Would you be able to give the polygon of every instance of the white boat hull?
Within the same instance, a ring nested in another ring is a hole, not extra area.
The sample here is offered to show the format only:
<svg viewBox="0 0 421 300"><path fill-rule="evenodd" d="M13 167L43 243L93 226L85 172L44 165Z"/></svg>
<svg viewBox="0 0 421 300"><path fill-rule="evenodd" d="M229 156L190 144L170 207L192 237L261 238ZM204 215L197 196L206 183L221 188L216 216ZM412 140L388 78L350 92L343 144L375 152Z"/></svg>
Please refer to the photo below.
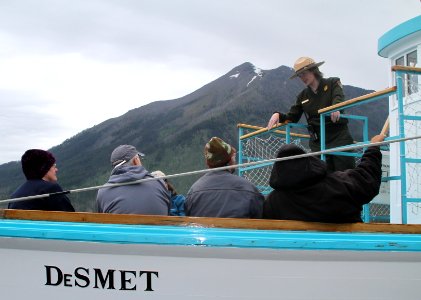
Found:
<svg viewBox="0 0 421 300"><path fill-rule="evenodd" d="M420 299L421 271L420 235L364 233L331 233L205 228L164 226L116 225L3 220L0 224L0 259L2 263L0 270L0 290L7 291L8 299L121 299L317 299L323 300L338 299Z"/></svg>

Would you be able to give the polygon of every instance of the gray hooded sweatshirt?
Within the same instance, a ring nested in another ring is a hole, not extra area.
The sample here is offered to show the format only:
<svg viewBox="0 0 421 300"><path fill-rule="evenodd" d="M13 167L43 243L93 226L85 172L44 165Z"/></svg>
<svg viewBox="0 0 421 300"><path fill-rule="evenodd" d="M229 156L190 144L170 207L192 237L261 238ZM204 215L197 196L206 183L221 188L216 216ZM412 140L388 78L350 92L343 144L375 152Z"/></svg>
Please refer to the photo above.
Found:
<svg viewBox="0 0 421 300"><path fill-rule="evenodd" d="M103 188L98 191L96 202L98 212L106 213L125 214L167 215L169 214L170 196L169 192L165 186L163 180L154 180L137 184L114 187L107 188ZM112 173L107 183L111 184L135 181L154 177L142 166L121 166L112 171Z"/></svg>

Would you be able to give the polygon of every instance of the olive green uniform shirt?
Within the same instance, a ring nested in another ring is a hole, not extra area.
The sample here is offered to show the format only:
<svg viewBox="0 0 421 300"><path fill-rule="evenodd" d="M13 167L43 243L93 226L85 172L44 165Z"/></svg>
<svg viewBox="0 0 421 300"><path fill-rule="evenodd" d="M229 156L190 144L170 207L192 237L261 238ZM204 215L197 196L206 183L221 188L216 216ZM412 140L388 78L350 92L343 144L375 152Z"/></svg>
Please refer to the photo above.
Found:
<svg viewBox="0 0 421 300"><path fill-rule="evenodd" d="M315 94L309 86L300 92L295 103L291 108L284 118L295 123L299 121L303 113L306 114L307 123L319 129L320 125L320 117L318 110L344 101L344 95L341 83L339 78L334 77L330 78L322 78ZM337 123L333 123L330 118L326 118L326 129L337 126L341 127L349 122L347 119L340 119Z"/></svg>
<svg viewBox="0 0 421 300"><path fill-rule="evenodd" d="M287 114L280 114L280 122L287 120L295 123L299 121L302 115L305 114L308 123L319 136L320 134L320 117L318 110L344 101L344 95L342 86L339 78L334 77L330 78L321 78L317 91L313 92L309 86L300 92L295 103ZM331 122L330 114L325 117L325 140L327 149L352 144L353 140L348 128L348 120L345 118L341 118L335 123ZM352 157L332 155L327 155L328 171L351 169L355 166L355 159ZM313 152L320 151L320 140L316 140L310 139L309 146Z"/></svg>

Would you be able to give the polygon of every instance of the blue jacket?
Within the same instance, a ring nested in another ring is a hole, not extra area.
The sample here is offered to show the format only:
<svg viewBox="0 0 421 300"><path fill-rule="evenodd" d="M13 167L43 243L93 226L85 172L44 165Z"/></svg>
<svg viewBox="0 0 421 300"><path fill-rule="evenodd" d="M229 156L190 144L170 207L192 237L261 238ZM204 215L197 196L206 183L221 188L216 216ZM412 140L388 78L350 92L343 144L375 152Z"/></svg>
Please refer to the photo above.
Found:
<svg viewBox="0 0 421 300"><path fill-rule="evenodd" d="M185 216L185 196L177 194L178 195L172 195L171 200L170 216Z"/></svg>
<svg viewBox="0 0 421 300"><path fill-rule="evenodd" d="M159 215L169 215L170 195L163 180L154 180L137 184L114 187L106 188L101 188L98 192L96 202L98 212L122 214L136 214ZM142 166L124 166L114 169L107 183L109 184L129 182L154 177Z"/></svg>
<svg viewBox="0 0 421 300"><path fill-rule="evenodd" d="M190 216L213 217L238 218L260 218L262 214L264 198L254 185L246 179L230 173L229 171L214 171L206 174L194 183L187 194L185 206L186 210L186 215Z"/></svg>
<svg viewBox="0 0 421 300"><path fill-rule="evenodd" d="M48 197L35 199L16 202L8 203L8 209L40 210L51 211L63 211L74 212L75 210L67 196L63 194L55 195ZM34 180L28 180L17 189L11 196L11 198L18 198L22 197L46 194L61 192L63 191L60 185L54 182L50 182L39 179Z"/></svg>

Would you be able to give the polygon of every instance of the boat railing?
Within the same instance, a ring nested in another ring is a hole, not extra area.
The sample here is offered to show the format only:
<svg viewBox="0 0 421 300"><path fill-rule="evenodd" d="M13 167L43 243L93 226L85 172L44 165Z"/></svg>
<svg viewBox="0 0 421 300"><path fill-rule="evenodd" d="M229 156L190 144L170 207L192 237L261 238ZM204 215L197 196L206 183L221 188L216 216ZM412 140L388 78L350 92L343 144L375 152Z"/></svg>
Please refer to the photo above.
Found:
<svg viewBox="0 0 421 300"><path fill-rule="evenodd" d="M173 226L179 227L200 228L215 228L257 230L298 231L337 232L385 233L414 234L421 234L421 225L405 224L407 225L398 224L376 223L369 224L363 223L329 223L309 222L289 220L244 219L238 218L220 218L165 216L128 214L114 214L82 212L39 211L37 210L23 210L5 209L0 211L0 219L7 220L15 220L59 222L85 223L131 225Z"/></svg>
<svg viewBox="0 0 421 300"><path fill-rule="evenodd" d="M279 123L270 130L266 128L243 124L238 124L239 134L239 163L271 157L276 157L276 152L279 148L281 143L296 143L302 145L303 140L309 139L309 136L302 132L296 133L291 130L307 128L304 124L292 123ZM332 149L326 149L326 125L325 118L329 117L330 113L352 107L367 104L376 101L387 99L391 96L396 96L398 105L399 112L398 116L399 128L397 135L389 136L385 139L391 141L405 138L405 120L420 121L421 116L404 114L404 102L405 88L403 82L406 76L410 79L408 74L417 75L421 74L421 68L398 66L394 66L391 71L396 72L396 85L385 89L351 99L345 101L319 110L320 118L320 129L321 151ZM412 157L410 158L405 157L405 142L399 142L400 152L400 174L392 174L392 176L385 176L381 181L386 182L393 180L399 180L401 187L402 215L402 223L407 224L407 203L421 203L421 198L413 197L407 197L407 178L406 165L410 163L412 164L421 163L421 159ZM268 185L269 177L271 169L271 164L267 165L256 165L251 168L243 169L239 167L239 175L247 178L257 185L263 194L267 194L272 190ZM370 205L364 206L363 215L364 222L377 221L389 221L389 215L384 215L390 213L388 209L381 214L377 214ZM368 130L368 117L364 116L350 115L344 114L340 116L349 119L363 121L363 131L362 135L363 139L360 143L366 143L369 141ZM340 147L334 148L339 150L326 154L322 154L321 158L326 160L326 155L361 156L361 153L341 151L341 148L345 148L351 145L345 145ZM261 139L252 147L254 152L244 148L251 148L246 144L251 144L251 139ZM389 119L387 119L383 128L382 132L384 132ZM274 150L268 150L272 145L276 145ZM385 210L382 206L380 210ZM277 138L278 142L274 142Z"/></svg>
<svg viewBox="0 0 421 300"><path fill-rule="evenodd" d="M282 144L294 143L306 148L304 141L308 141L310 137L307 133L305 124L291 123L279 123L269 130L267 128L245 124L237 124L239 139L238 144L239 164L262 161L276 157L276 154ZM268 184L269 177L273 162L262 162L262 163L250 166L242 166L238 168L238 175L246 178L254 184L264 196L268 194L273 190Z"/></svg>
<svg viewBox="0 0 421 300"><path fill-rule="evenodd" d="M394 86L393 87L378 91L368 94L344 101L344 102L337 104L318 110L318 112L320 115L320 142L322 151L326 149L326 117L329 117L332 112L339 111L352 107L369 103L375 101L387 99L387 97L396 93L398 87ZM363 138L362 142L366 142L369 141L368 130L368 117L362 116L342 114L340 118L346 118L356 120L363 120L363 132L362 136ZM331 155L352 156L359 156L359 153L343 152L340 151L329 154ZM321 159L325 160L327 155L322 155Z"/></svg>

